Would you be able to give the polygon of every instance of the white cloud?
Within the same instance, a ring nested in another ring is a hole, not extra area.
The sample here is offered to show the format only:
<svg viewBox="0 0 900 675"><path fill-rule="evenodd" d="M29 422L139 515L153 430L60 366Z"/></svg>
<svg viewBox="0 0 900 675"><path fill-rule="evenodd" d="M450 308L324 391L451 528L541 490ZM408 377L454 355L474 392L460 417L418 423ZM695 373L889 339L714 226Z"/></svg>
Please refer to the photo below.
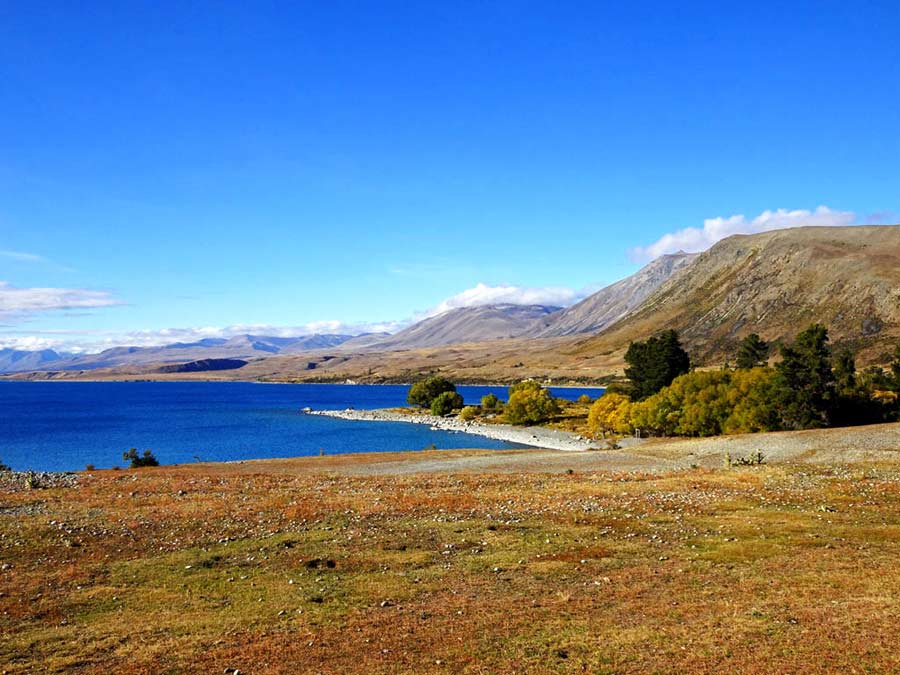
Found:
<svg viewBox="0 0 900 675"><path fill-rule="evenodd" d="M5 282L0 281L0 314L31 313L52 311L116 306L124 304L112 296L110 292L79 289L55 288L20 288L12 286Z"/></svg>
<svg viewBox="0 0 900 675"><path fill-rule="evenodd" d="M48 263L49 261L42 256L34 254L23 252L7 250L0 250L0 257L14 260L19 262L36 263Z"/></svg>
<svg viewBox="0 0 900 675"><path fill-rule="evenodd" d="M767 210L751 220L742 215L706 219L702 228L689 227L665 235L649 246L633 248L629 253L632 258L639 261L649 261L667 253L673 253L678 251L693 252L703 251L722 239L737 234L750 234L801 226L839 226L852 225L856 220L856 215L852 212L834 211L825 206L819 206L814 211L778 209L774 211Z"/></svg>
<svg viewBox="0 0 900 675"><path fill-rule="evenodd" d="M30 335L28 336L22 336L0 337L0 349L10 349L26 351L38 351L48 349L58 349L64 344L61 340Z"/></svg>
<svg viewBox="0 0 900 675"><path fill-rule="evenodd" d="M426 312L420 318L425 318L435 316L453 309L498 304L568 306L580 298L580 294L572 289L564 287L526 287L510 285L490 286L479 282L476 286L448 298Z"/></svg>

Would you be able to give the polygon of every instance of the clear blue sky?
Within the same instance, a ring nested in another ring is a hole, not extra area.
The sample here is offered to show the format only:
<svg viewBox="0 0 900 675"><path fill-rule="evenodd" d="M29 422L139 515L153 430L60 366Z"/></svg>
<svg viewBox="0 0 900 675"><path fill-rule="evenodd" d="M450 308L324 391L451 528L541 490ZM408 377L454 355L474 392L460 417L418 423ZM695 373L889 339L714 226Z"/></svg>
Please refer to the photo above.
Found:
<svg viewBox="0 0 900 675"><path fill-rule="evenodd" d="M749 219L768 209L813 209L822 204L856 219L895 219L900 205L900 6L895 2L648 3L552 2L79 2L28 1L0 3L0 252L0 299L18 289L0 314L0 344L6 337L107 335L181 327L263 324L289 327L325 319L351 323L403 319L477 284L581 289L614 281L638 267L627 251L709 218L743 213ZM49 288L99 292L115 307L61 302L34 309Z"/></svg>

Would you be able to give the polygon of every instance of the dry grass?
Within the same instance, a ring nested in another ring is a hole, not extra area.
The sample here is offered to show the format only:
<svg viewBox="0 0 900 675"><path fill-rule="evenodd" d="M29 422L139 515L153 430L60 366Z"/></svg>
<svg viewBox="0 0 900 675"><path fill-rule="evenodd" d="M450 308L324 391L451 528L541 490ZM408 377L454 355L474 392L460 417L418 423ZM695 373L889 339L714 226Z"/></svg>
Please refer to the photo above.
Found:
<svg viewBox="0 0 900 675"><path fill-rule="evenodd" d="M7 567L0 574L0 660L6 673L216 673L232 667L247 673L500 673L555 672L804 673L897 672L900 667L900 466L862 464L852 467L768 466L722 471L698 470L666 475L587 473L487 475L426 474L355 477L337 473L368 458L343 456L279 462L175 467L85 475L79 488L0 493L0 556Z"/></svg>

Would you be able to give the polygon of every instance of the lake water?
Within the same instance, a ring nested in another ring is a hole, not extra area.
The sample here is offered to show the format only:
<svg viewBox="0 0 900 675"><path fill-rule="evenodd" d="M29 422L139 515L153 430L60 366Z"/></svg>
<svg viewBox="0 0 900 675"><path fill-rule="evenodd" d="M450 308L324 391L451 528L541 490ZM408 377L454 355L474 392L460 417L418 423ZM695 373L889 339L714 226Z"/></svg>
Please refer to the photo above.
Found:
<svg viewBox="0 0 900 675"><path fill-rule="evenodd" d="M16 470L77 471L91 463L99 469L125 465L121 454L130 448L151 449L162 464L302 456L356 452L420 450L433 445L440 449L473 447L511 450L517 445L473 435L431 430L427 425L349 421L298 413L306 405L314 409L371 409L404 405L408 387L400 385L349 385L222 383L58 382L0 382L0 460ZM463 386L458 388L467 403L478 403L483 395L492 392L505 400L507 391L504 387ZM596 397L600 392L595 389L551 389L555 395L573 400L583 393Z"/></svg>

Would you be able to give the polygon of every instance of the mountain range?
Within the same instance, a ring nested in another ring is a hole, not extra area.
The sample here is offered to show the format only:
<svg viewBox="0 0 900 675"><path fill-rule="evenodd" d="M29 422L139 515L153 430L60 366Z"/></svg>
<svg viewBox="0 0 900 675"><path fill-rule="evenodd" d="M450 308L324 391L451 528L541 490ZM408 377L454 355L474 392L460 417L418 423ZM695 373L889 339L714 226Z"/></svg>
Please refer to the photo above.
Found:
<svg viewBox="0 0 900 675"><path fill-rule="evenodd" d="M109 370L109 377L147 371L150 366L218 359L242 359L250 361L232 377L263 379L395 381L409 379L419 372L441 371L468 381L518 379L525 376L565 378L580 381L597 380L621 371L622 356L630 341L642 339L664 328L677 328L697 364L711 364L728 360L740 339L752 331L773 342L785 342L811 322L825 323L833 340L858 349L861 362L879 362L900 336L900 226L857 226L849 227L797 228L726 238L700 254L678 253L659 257L633 275L600 290L568 308L504 304L459 308L424 319L393 335L317 335L287 338L248 335L148 348L124 347L72 358L50 352L0 351L0 372Z"/></svg>

